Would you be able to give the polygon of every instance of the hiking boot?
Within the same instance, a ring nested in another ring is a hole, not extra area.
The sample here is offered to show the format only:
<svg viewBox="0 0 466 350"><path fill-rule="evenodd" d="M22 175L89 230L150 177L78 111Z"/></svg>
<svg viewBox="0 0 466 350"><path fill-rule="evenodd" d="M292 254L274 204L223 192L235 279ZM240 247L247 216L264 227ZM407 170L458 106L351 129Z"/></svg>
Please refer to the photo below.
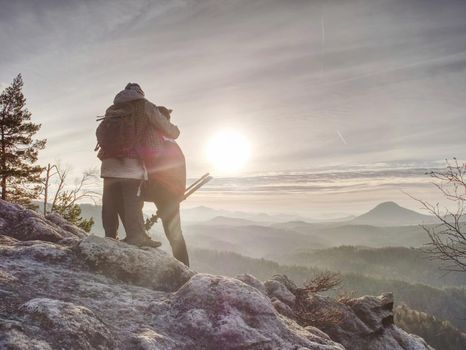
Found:
<svg viewBox="0 0 466 350"><path fill-rule="evenodd" d="M157 248L161 246L161 242L154 240L152 240L149 236L145 235L140 237L134 238L130 238L126 237L123 241L128 244L134 245L140 247L148 247Z"/></svg>

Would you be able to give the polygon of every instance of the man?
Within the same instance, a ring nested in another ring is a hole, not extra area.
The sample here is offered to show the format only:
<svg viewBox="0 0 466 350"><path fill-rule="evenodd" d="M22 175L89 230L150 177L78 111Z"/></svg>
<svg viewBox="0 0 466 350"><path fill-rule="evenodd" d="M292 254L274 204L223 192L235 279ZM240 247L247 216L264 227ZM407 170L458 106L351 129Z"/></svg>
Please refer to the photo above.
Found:
<svg viewBox="0 0 466 350"><path fill-rule="evenodd" d="M186 187L186 167L185 158L181 149L173 138L162 135L163 145L160 152L154 156L145 158L145 162L148 173L149 180L144 188L144 196L146 201L154 202L157 208L157 215L162 221L165 234L171 246L174 257L189 267L189 259L185 241L181 231L180 208L180 202L183 198ZM169 121L171 120L171 114L172 110L160 105L157 110Z"/></svg>
<svg viewBox="0 0 466 350"><path fill-rule="evenodd" d="M118 239L119 216L126 231L125 242L139 246L159 247L161 243L150 238L144 228L144 220L142 210L144 202L141 193L141 184L148 177L140 154L148 144L152 148L157 147L160 142L158 138L152 138L149 130L157 129L163 134L175 139L179 136L179 129L159 113L155 105L146 100L144 93L140 86L134 83L130 83L115 96L113 105L108 108L103 119L96 132L100 148L98 156L102 161L101 168L101 176L104 180L104 184L102 204L102 219L106 237Z"/></svg>

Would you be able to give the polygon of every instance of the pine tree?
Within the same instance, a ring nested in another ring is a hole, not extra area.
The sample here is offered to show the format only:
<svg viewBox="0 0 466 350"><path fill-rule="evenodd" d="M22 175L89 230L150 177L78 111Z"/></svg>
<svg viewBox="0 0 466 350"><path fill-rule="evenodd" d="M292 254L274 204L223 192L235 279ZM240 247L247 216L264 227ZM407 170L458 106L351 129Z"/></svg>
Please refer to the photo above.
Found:
<svg viewBox="0 0 466 350"><path fill-rule="evenodd" d="M94 219L92 218L86 219L81 217L81 209L79 205L75 203L72 198L68 192L63 192L65 193L60 194L57 200L56 204L54 204L52 208L52 212L56 212L69 222L73 224L87 232L90 232L92 227L94 224Z"/></svg>
<svg viewBox="0 0 466 350"><path fill-rule="evenodd" d="M22 92L23 82L21 74L18 74L10 86L5 89L0 95L0 177L1 199L25 205L31 207L31 200L37 198L40 192L41 188L40 184L41 180L40 176L43 168L35 163L38 157L38 152L45 147L46 140L33 140L33 137L42 125L30 122L31 118L31 114L25 107L26 100Z"/></svg>

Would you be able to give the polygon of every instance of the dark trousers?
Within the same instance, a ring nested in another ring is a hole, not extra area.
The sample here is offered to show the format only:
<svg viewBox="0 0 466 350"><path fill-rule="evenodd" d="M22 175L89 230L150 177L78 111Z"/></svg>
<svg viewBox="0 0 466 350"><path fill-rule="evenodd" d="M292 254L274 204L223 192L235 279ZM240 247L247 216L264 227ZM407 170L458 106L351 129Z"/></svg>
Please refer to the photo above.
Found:
<svg viewBox="0 0 466 350"><path fill-rule="evenodd" d="M162 222L165 234L171 246L174 258L182 262L187 266L189 266L189 259L186 244L181 230L180 209L180 204L177 198L169 191L162 188L157 188L154 192L154 202L157 208L157 213Z"/></svg>
<svg viewBox="0 0 466 350"><path fill-rule="evenodd" d="M122 222L128 238L132 239L140 237L146 234L144 227L144 219L142 210L144 203L143 199L138 193L141 181L134 179L104 178L104 185L102 203L102 221L106 237L116 238L119 224L119 216Z"/></svg>

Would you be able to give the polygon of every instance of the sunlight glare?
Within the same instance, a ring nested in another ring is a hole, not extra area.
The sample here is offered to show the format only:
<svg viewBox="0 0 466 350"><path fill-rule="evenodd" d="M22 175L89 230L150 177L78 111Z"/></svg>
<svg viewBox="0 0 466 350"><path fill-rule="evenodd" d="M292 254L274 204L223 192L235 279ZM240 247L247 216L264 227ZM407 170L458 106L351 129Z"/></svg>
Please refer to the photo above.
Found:
<svg viewBox="0 0 466 350"><path fill-rule="evenodd" d="M225 174L232 173L236 173L244 167L250 156L250 146L249 142L245 136L238 132L233 130L226 130L216 134L207 144L207 158L214 167L216 172Z"/></svg>

